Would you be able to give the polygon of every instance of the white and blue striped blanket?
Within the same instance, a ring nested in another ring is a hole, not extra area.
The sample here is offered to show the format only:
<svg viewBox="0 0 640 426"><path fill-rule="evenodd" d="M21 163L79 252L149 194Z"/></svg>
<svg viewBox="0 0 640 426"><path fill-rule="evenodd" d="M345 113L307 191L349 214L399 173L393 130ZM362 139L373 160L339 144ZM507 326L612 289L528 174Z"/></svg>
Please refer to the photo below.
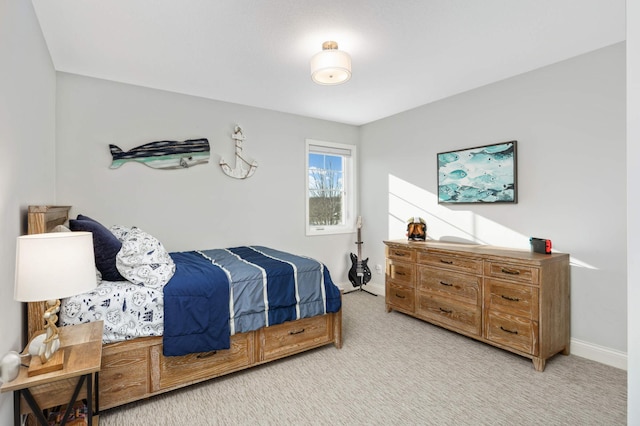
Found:
<svg viewBox="0 0 640 426"><path fill-rule="evenodd" d="M340 291L334 284L326 267L316 260L261 246L244 246L232 248L170 253L176 265L176 272L164 289L164 323L163 352L165 356L181 355L229 348L231 334L246 332L290 321L339 311L341 307Z"/></svg>

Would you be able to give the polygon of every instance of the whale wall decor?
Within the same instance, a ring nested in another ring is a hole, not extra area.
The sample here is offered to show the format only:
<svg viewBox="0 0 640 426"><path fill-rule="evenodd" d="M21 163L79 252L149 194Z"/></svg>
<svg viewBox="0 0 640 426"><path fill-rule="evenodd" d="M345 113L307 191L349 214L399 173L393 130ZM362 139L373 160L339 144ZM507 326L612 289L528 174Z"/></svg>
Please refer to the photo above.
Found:
<svg viewBox="0 0 640 426"><path fill-rule="evenodd" d="M141 163L149 167L159 169L176 169L187 168L195 165L208 163L210 155L210 145L206 138L181 141L170 141L166 140L153 142L142 145L125 152L116 145L110 144L109 146L112 157L111 169L116 169L128 162L136 162Z"/></svg>

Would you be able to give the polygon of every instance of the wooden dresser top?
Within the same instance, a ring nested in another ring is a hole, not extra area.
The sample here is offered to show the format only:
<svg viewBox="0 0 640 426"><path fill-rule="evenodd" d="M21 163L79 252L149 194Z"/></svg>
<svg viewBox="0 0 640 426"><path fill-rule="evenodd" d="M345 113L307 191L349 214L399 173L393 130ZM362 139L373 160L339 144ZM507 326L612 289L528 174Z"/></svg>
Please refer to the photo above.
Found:
<svg viewBox="0 0 640 426"><path fill-rule="evenodd" d="M429 252L463 253L466 255L476 255L483 258L508 258L530 262L532 261L537 263L541 262L568 261L570 256L566 253L562 253L542 254L523 249L518 249L486 245L478 245L452 242L426 241L390 240L383 243L389 247L407 248L419 251Z"/></svg>

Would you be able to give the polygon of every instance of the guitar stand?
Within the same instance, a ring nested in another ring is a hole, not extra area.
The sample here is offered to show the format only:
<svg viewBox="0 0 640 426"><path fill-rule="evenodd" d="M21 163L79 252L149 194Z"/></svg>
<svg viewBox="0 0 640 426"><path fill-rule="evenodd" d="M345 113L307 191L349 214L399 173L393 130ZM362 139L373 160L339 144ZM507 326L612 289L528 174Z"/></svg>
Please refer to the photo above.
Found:
<svg viewBox="0 0 640 426"><path fill-rule="evenodd" d="M342 294L347 294L355 292L364 292L374 296L377 296L377 294L370 292L364 289L362 284L360 284L356 289L345 292Z"/></svg>

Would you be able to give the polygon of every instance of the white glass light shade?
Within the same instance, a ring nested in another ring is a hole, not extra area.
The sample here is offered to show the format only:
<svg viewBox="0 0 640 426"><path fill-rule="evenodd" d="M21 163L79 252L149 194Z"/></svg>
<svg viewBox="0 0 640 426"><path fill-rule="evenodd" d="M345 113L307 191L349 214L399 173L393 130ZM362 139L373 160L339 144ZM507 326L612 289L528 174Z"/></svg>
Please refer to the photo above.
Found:
<svg viewBox="0 0 640 426"><path fill-rule="evenodd" d="M339 50L336 42L325 42L323 45L323 50L312 57L310 65L311 67L311 76L314 82L325 85L331 85L343 83L347 81L351 78L351 59L348 53Z"/></svg>
<svg viewBox="0 0 640 426"><path fill-rule="evenodd" d="M55 232L22 236L18 237L17 242L14 299L18 301L31 302L51 300L63 298L89 291L97 286L92 232Z"/></svg>

